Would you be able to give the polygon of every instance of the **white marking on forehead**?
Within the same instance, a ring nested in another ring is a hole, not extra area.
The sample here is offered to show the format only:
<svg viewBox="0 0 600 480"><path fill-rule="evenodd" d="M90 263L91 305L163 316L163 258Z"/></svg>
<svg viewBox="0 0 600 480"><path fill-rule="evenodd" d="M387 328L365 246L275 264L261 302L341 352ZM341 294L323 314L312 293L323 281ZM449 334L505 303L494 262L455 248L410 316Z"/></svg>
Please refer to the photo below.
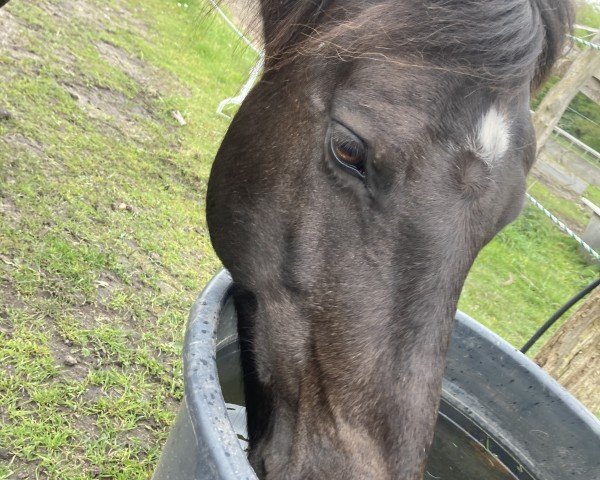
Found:
<svg viewBox="0 0 600 480"><path fill-rule="evenodd" d="M477 128L475 151L480 157L482 161L491 166L496 162L501 159L508 149L510 136L509 126L505 116L501 114L494 105L483 116Z"/></svg>

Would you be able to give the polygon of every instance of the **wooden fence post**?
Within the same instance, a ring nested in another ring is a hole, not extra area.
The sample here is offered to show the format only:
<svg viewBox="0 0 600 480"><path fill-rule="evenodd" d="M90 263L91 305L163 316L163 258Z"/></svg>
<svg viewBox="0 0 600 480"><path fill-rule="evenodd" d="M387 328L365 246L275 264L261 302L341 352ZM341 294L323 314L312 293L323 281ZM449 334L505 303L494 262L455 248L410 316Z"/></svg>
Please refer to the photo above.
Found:
<svg viewBox="0 0 600 480"><path fill-rule="evenodd" d="M537 138L537 151L539 152L573 98L583 86L600 68L600 51L589 48L585 48L572 63L570 67L561 80L550 89L536 110L533 117L533 122ZM593 38L592 42L597 44L600 40L600 33Z"/></svg>

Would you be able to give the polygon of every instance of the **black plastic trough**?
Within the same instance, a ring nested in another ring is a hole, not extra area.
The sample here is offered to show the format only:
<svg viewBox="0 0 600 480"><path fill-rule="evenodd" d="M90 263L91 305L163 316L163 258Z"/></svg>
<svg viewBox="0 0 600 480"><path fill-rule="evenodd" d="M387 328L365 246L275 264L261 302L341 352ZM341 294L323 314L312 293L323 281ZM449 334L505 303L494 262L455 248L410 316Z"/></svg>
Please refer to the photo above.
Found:
<svg viewBox="0 0 600 480"><path fill-rule="evenodd" d="M442 399L434 443L430 455L425 479L462 480L528 479L544 480L591 480L600 478L600 422L574 398L530 360L497 336L459 311L447 362ZM224 270L212 280L195 303L190 315L184 349L185 398L160 458L153 480L232 480L256 478L244 454L244 408L237 406L243 403L238 355L235 310L230 296L231 278Z"/></svg>

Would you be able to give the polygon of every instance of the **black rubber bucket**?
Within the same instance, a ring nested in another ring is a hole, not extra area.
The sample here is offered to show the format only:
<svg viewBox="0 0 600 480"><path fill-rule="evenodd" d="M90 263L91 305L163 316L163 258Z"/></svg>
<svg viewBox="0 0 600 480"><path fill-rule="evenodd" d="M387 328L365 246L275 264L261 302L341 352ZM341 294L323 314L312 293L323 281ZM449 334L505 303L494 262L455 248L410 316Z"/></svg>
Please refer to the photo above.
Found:
<svg viewBox="0 0 600 480"><path fill-rule="evenodd" d="M530 360L497 336L464 314L458 313L449 353L435 438L424 479L465 480L526 479L547 480L600 480L600 422L573 397ZM227 480L256 478L246 458L244 450L245 423L237 341L235 310L230 296L231 278L224 270L211 281L195 303L190 315L184 348L185 399L163 450L153 480Z"/></svg>

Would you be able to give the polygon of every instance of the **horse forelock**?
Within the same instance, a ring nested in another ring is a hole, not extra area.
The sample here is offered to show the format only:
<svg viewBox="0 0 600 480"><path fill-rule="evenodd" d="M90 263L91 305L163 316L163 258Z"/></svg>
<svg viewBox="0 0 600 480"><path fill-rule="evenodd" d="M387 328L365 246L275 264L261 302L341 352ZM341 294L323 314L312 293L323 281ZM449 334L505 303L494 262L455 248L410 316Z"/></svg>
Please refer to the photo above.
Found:
<svg viewBox="0 0 600 480"><path fill-rule="evenodd" d="M412 0L356 1L295 1L277 20L265 26L265 33L269 67L275 68L292 63L301 57L310 58L320 57L334 61L349 61L364 58L437 69L475 78L493 88L508 89L528 81L534 90L545 79L551 66L563 50L566 31L571 28L572 14L569 2L558 2L550 0ZM263 0L263 13L270 8L271 1Z"/></svg>

